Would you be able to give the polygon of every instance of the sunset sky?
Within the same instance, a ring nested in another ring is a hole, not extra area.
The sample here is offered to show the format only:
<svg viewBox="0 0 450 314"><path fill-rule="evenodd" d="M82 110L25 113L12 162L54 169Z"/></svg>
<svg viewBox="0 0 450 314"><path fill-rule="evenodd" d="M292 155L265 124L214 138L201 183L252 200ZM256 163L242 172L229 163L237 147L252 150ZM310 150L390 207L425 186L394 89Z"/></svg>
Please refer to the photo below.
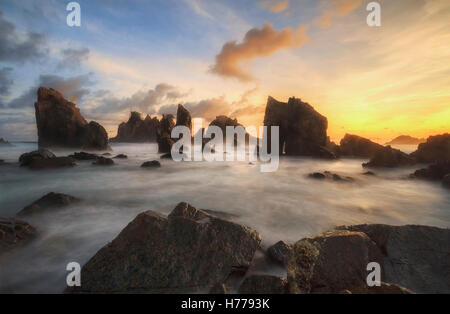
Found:
<svg viewBox="0 0 450 314"><path fill-rule="evenodd" d="M315 109L328 118L330 137L337 142L347 132L384 142L402 134L419 137L450 132L450 0L379 0L381 7L381 27L369 27L366 22L368 0L247 0L130 0L126 1L100 0L78 1L81 7L81 27L68 27L66 21L68 0L35 1L1 0L0 5L0 136L10 140L33 140L37 138L33 107L38 86L52 87L62 92L65 97L77 103L86 119L101 122L112 137L116 135L118 123L127 119L130 109L153 115L175 112L177 103L184 103L194 117L203 117L209 121L219 114L234 116L244 125L262 125L266 100L269 94L282 102L294 95L313 105Z"/></svg>

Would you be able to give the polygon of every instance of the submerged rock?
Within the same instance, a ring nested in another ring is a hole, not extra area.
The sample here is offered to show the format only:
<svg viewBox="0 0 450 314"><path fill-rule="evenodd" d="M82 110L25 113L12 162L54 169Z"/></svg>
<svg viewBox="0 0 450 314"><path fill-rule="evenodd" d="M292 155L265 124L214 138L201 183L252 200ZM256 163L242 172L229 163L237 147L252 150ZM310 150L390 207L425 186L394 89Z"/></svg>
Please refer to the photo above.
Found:
<svg viewBox="0 0 450 314"><path fill-rule="evenodd" d="M278 276L268 275L253 275L246 278L245 279L239 288L238 293L241 294L283 294L287 292L287 279Z"/></svg>
<svg viewBox="0 0 450 314"><path fill-rule="evenodd" d="M117 159L126 159L129 157L127 155L123 154L119 154L114 157L112 158Z"/></svg>
<svg viewBox="0 0 450 314"><path fill-rule="evenodd" d="M47 169L67 167L71 167L76 165L74 159L69 157L56 157L53 153L46 149L39 149L39 150L23 154L19 158L19 162L21 166L25 166L31 169Z"/></svg>
<svg viewBox="0 0 450 314"><path fill-rule="evenodd" d="M382 149L376 152L372 157L368 163L364 163L362 167L386 167L390 168L404 166L410 166L416 164L414 158L403 152L397 149L395 149L389 146L387 146Z"/></svg>
<svg viewBox="0 0 450 314"><path fill-rule="evenodd" d="M429 163L446 161L450 161L450 134L446 133L445 134L433 136L428 137L427 141L425 143L419 144L418 149L414 152L409 155L414 158L419 162L424 163Z"/></svg>
<svg viewBox="0 0 450 314"><path fill-rule="evenodd" d="M94 160L98 158L99 157L95 154L84 152L75 152L74 154L67 156L76 160Z"/></svg>
<svg viewBox="0 0 450 314"><path fill-rule="evenodd" d="M382 273L381 280L386 283L399 285L418 293L450 293L450 281L444 278L450 268L450 230L433 227L412 225L404 226L372 225L340 226L332 231L298 241L294 246L292 256L288 264L287 271L290 293L309 293L322 292L335 293L347 290L352 291L366 286L367 266L368 262L376 262L380 264Z"/></svg>
<svg viewBox="0 0 450 314"><path fill-rule="evenodd" d="M22 216L30 215L40 213L50 209L57 209L68 206L72 204L80 201L80 199L74 197L66 194L50 192L38 200L27 206L20 211L17 215Z"/></svg>
<svg viewBox="0 0 450 314"><path fill-rule="evenodd" d="M210 215L185 203L179 203L168 217L151 211L147 211L140 214L110 243L98 251L82 268L81 275L83 285L69 290L76 292L163 292L208 291L218 282L225 282L226 278L237 268L247 268L250 264L254 254L261 240L261 236L254 230Z"/></svg>
<svg viewBox="0 0 450 314"><path fill-rule="evenodd" d="M344 138L340 142L339 150L341 156L353 157L370 158L375 155L375 153L383 149L383 146L368 139L355 135L349 134L345 134Z"/></svg>
<svg viewBox="0 0 450 314"><path fill-rule="evenodd" d="M141 167L146 168L157 168L161 167L161 165L159 161L155 160L151 161L144 162L141 166Z"/></svg>
<svg viewBox="0 0 450 314"><path fill-rule="evenodd" d="M328 171L324 171L323 173L317 172L312 173L308 175L309 178L321 180L326 180L324 179L340 182L352 182L355 180L351 177L345 176L346 177L336 174L337 173L332 173Z"/></svg>
<svg viewBox="0 0 450 314"><path fill-rule="evenodd" d="M289 99L288 103L280 102L269 96L266 107L264 122L264 126L280 126L279 133L280 154L283 154L283 148L286 155L299 155L316 157L334 159L335 155L327 148L327 128L328 124L327 119L316 111L311 105L293 97ZM270 127L268 133L268 139L270 143Z"/></svg>
<svg viewBox="0 0 450 314"><path fill-rule="evenodd" d="M36 236L36 229L26 222L20 220L14 219L10 219L0 218L0 255L20 245L25 243L30 240Z"/></svg>
<svg viewBox="0 0 450 314"><path fill-rule="evenodd" d="M73 103L67 100L56 90L40 87L38 90L38 99L35 105L35 109L39 147L47 148L54 147L61 147L80 148L98 150L104 150L109 148L108 143L108 136L106 131L101 125L94 121L88 123L81 114L79 108Z"/></svg>
<svg viewBox="0 0 450 314"><path fill-rule="evenodd" d="M448 162L437 162L428 166L429 167L417 170L416 170L412 176L417 178L431 180L441 180L448 174L450 174L450 161L446 161Z"/></svg>
<svg viewBox="0 0 450 314"><path fill-rule="evenodd" d="M100 156L91 164L95 165L104 166L109 166L114 165L114 163L113 159Z"/></svg>
<svg viewBox="0 0 450 314"><path fill-rule="evenodd" d="M140 113L136 112L131 112L129 119L126 123L124 122L120 124L118 128L118 132L116 137L111 139L111 142L124 142L135 143L152 142L156 142L158 130L160 126L160 122L156 117L152 118L152 117L148 115L143 120Z"/></svg>
<svg viewBox="0 0 450 314"><path fill-rule="evenodd" d="M37 159L49 159L57 157L50 151L46 149L40 148L41 149L27 153L22 154L19 158L19 162L21 166L27 166Z"/></svg>
<svg viewBox="0 0 450 314"><path fill-rule="evenodd" d="M280 241L268 248L267 253L269 258L273 261L284 266L286 266L291 256L292 252L292 246L284 241Z"/></svg>

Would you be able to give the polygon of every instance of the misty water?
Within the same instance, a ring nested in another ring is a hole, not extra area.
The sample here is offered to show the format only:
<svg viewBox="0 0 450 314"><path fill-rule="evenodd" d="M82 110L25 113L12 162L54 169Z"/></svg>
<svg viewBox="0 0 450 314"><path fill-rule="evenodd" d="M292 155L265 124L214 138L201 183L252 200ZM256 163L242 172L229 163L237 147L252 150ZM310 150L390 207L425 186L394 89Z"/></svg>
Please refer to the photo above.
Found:
<svg viewBox="0 0 450 314"><path fill-rule="evenodd" d="M24 207L49 192L66 193L82 199L81 203L59 210L53 210L26 218L38 231L38 237L27 244L0 256L0 292L60 293L65 289L66 264L75 261L82 265L102 247L110 241L139 213L150 209L167 215L181 200L187 202L198 208L215 210L233 214L234 221L256 229L263 236L263 248L281 240L291 242L328 230L338 225L370 223L382 223L394 225L417 224L445 227L450 227L450 194L437 183L409 179L408 175L421 166L384 170L375 170L377 176L365 176L361 165L365 159L345 159L334 161L286 157L281 159L278 171L271 173L261 173L258 163L252 165L247 162L177 162L161 159L162 167L158 169L144 169L139 167L142 162L160 158L155 144L112 144L113 155L123 153L129 156L127 160L115 159L115 165L110 167L93 166L91 161L78 161L76 167L67 169L36 171L20 168L17 161L20 154L36 149L36 143L15 143L13 147L0 147L0 158L8 163L0 167L0 216L13 217ZM308 173L327 170L355 178L353 183L317 181L306 177ZM55 153L62 156L74 151ZM415 148L407 147L406 152Z"/></svg>

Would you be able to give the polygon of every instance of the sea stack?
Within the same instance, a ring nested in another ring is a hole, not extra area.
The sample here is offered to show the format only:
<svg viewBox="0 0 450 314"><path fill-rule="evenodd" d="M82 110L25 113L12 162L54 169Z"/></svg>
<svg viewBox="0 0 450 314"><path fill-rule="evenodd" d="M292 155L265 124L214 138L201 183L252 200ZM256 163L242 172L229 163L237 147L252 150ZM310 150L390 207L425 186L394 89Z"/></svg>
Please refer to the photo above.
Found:
<svg viewBox="0 0 450 314"><path fill-rule="evenodd" d="M139 112L131 112L130 115L129 120L120 124L118 128L118 132L116 137L111 139L111 142L120 142L137 143L152 142L156 142L157 138L157 134L159 127L159 121L156 117L152 117L148 115L143 120Z"/></svg>
<svg viewBox="0 0 450 314"><path fill-rule="evenodd" d="M37 92L38 96L38 100L35 104L35 110L38 135L38 143L40 148L50 148L54 147L65 148L80 148L88 150L103 150L108 149L108 136L106 131L101 125L94 121L88 123L81 114L79 108L73 103L67 100L57 90L40 87Z"/></svg>

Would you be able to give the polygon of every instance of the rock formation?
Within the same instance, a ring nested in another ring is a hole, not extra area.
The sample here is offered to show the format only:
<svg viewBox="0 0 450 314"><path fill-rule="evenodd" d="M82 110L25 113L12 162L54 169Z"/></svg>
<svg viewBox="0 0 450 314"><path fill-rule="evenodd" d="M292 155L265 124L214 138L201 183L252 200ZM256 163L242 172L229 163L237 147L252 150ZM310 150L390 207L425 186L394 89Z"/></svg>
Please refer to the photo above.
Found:
<svg viewBox="0 0 450 314"><path fill-rule="evenodd" d="M0 255L20 245L25 243L35 237L36 233L36 229L26 222L20 220L14 219L10 219L0 218Z"/></svg>
<svg viewBox="0 0 450 314"><path fill-rule="evenodd" d="M400 135L389 142L385 144L388 145L414 145L422 143L426 141L426 140L422 138L418 138L412 137L408 135Z"/></svg>
<svg viewBox="0 0 450 314"><path fill-rule="evenodd" d="M12 145L11 143L7 141L2 138L0 138L0 146L12 146Z"/></svg>
<svg viewBox="0 0 450 314"><path fill-rule="evenodd" d="M450 267L449 251L450 245L450 230L424 226L356 225L358 226L339 227L332 231L298 241L293 247L292 256L288 263L287 270L287 276L290 293L308 293L323 292L334 293L357 290L361 287L367 287L366 280L367 274L366 267L369 262L378 262L381 267L381 281L386 283L399 285L418 293L450 293L450 282L448 278L448 271Z"/></svg>
<svg viewBox="0 0 450 314"><path fill-rule="evenodd" d="M389 146L386 146L379 150L375 152L375 153L372 157L368 163L364 163L362 167L389 167L410 166L416 163L415 159L409 155L397 149L395 149Z"/></svg>
<svg viewBox="0 0 450 314"><path fill-rule="evenodd" d="M324 171L323 173L321 172L317 172L311 173L307 176L310 178L320 180L325 180L325 179L338 182L354 182L355 180L351 177L338 175L338 174L330 172L331 171Z"/></svg>
<svg viewBox="0 0 450 314"><path fill-rule="evenodd" d="M170 153L171 148L174 143L174 141L171 137L171 133L173 128L175 125L174 119L173 115L169 114L164 114L160 121L160 127L158 131L157 142L158 140L158 149L160 153Z"/></svg>
<svg viewBox="0 0 450 314"><path fill-rule="evenodd" d="M57 157L50 151L46 149L41 148L36 151L31 152L22 154L19 159L20 166L25 166L31 169L50 169L55 168L70 167L75 166L75 160L70 157Z"/></svg>
<svg viewBox="0 0 450 314"><path fill-rule="evenodd" d="M100 156L92 163L93 165L102 166L109 166L114 165L114 163L113 159Z"/></svg>
<svg viewBox="0 0 450 314"><path fill-rule="evenodd" d="M287 292L287 282L286 278L270 275L253 275L246 278L245 279L239 288L238 293L241 294L283 294Z"/></svg>
<svg viewBox="0 0 450 314"><path fill-rule="evenodd" d="M99 157L95 154L84 152L75 152L74 154L67 156L76 160L95 160Z"/></svg>
<svg viewBox="0 0 450 314"><path fill-rule="evenodd" d="M284 241L280 241L268 248L267 253L268 256L271 260L284 266L286 266L291 256L292 250L292 246Z"/></svg>
<svg viewBox="0 0 450 314"><path fill-rule="evenodd" d="M223 283L234 270L248 267L261 240L261 236L255 231L246 227L215 217L186 203L180 203L171 213L168 217L151 211L147 211L140 214L110 243L101 249L82 267L81 276L83 282L80 288L68 289L77 292L161 292L208 291L217 283Z"/></svg>
<svg viewBox="0 0 450 314"><path fill-rule="evenodd" d="M298 155L319 157L326 158L335 158L335 156L327 147L327 119L314 110L312 106L292 96L287 103L280 102L269 96L266 108L264 122L264 126L279 126L280 154L283 152L287 155ZM268 139L270 144L270 127L268 133Z"/></svg>
<svg viewBox="0 0 450 314"><path fill-rule="evenodd" d="M35 104L35 109L39 147L47 148L54 147L58 147L81 148L91 150L103 150L108 149L108 136L106 131L101 125L96 122L92 121L88 123L83 117L75 104L66 100L57 90L40 87L38 90L38 100Z"/></svg>
<svg viewBox="0 0 450 314"><path fill-rule="evenodd" d="M161 167L161 165L159 161L155 160L151 161L144 162L141 166L143 168L157 168Z"/></svg>
<svg viewBox="0 0 450 314"><path fill-rule="evenodd" d="M192 119L190 114L188 110L184 108L181 104L179 104L177 110L176 122L176 126L186 126L192 133Z"/></svg>
<svg viewBox="0 0 450 314"><path fill-rule="evenodd" d="M340 142L339 151L341 156L353 157L370 158L375 155L375 153L383 149L383 146L368 139L355 135L350 134L346 134Z"/></svg>
<svg viewBox="0 0 450 314"><path fill-rule="evenodd" d="M120 124L118 128L118 132L116 137L111 139L111 142L125 142L134 143L153 142L157 142L157 134L159 127L159 121L156 117L152 118L148 115L143 119L141 118L141 114L137 112L131 112L129 119L126 123L124 122Z"/></svg>
<svg viewBox="0 0 450 314"><path fill-rule="evenodd" d="M425 143L419 144L418 149L414 152L410 155L419 162L424 163L430 163L442 161L450 161L450 134L446 133L445 134L433 136L428 137L427 141Z"/></svg>
<svg viewBox="0 0 450 314"><path fill-rule="evenodd" d="M23 216L41 213L45 211L53 209L57 209L68 206L72 204L80 201L79 199L72 196L66 194L50 192L38 200L27 206L20 211L17 215L19 216Z"/></svg>

